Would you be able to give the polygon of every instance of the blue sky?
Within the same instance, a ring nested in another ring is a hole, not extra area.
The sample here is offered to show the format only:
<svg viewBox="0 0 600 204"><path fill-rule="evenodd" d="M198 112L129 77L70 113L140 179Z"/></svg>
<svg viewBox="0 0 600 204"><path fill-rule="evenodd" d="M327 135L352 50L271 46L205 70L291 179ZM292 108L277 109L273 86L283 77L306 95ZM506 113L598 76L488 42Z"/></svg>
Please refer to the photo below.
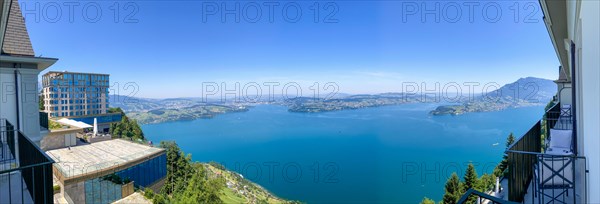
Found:
<svg viewBox="0 0 600 204"><path fill-rule="evenodd" d="M273 22L269 20L268 8L263 4L275 1L258 1L262 14L254 24L248 21L256 16L256 10L249 1L227 1L223 4L215 1L134 1L130 4L126 1L72 1L80 4L73 9L73 23L69 18L70 12L64 1L21 1L29 33L37 55L60 58L58 62L47 70L107 73L111 75L111 82L120 84L121 94L125 94L122 85L133 81L140 87L136 96L158 98L200 96L202 82L224 82L228 84L254 82L297 82L307 87L314 83L336 82L343 93L373 93L399 91L403 82L447 83L452 82L509 83L521 77L532 76L553 79L557 76L558 62L543 22L537 1L486 1L482 2L444 1L340 1L329 4L325 1L303 1L291 2L300 6L302 15L296 23L286 21L283 12L292 20L296 15L294 7L287 7L287 14L283 8L288 2L280 2L274 9ZM231 10L236 3L240 3L240 22L236 22L233 15L227 15L223 23L219 14L224 5ZM440 6L436 12L441 21L436 22L434 14L420 16L425 8L434 9L437 2ZM325 16L335 9L336 23L324 22ZM137 22L123 22L134 8L138 9L133 17ZM318 22L314 22L314 11L310 7L319 4ZM214 4L219 10L215 16L206 11ZM477 3L473 10L472 23L467 3ZM488 22L494 19L497 7L502 12L496 23ZM97 22L93 22L98 7L102 14ZM455 5L461 6L461 11L455 10ZM418 11L410 12L415 4ZM86 5L88 15L83 15Z"/></svg>

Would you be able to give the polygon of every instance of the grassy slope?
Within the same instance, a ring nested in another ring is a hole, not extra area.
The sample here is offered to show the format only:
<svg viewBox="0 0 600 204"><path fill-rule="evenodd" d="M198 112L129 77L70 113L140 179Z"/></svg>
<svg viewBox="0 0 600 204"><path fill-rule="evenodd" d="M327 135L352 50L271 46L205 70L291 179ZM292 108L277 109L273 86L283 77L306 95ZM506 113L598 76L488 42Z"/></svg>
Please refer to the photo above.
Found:
<svg viewBox="0 0 600 204"><path fill-rule="evenodd" d="M250 183L251 186L246 190L244 195L236 192L238 190L225 187L222 191L220 197L225 203L256 203L257 200L267 200L268 203L286 203L286 201L280 198L278 198L263 188L256 184ZM210 172L215 175L220 175L224 177L227 181L233 183L233 186L239 186L244 185L239 182L240 178L230 171L224 171L207 164L205 165Z"/></svg>

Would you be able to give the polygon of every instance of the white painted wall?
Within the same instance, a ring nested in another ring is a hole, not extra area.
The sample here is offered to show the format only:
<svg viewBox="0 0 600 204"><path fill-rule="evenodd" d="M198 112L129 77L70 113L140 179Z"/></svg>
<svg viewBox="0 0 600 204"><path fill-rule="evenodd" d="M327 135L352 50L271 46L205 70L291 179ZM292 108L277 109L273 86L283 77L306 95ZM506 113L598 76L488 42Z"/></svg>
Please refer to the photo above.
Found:
<svg viewBox="0 0 600 204"><path fill-rule="evenodd" d="M562 84L558 84L559 97L560 101L558 101L562 104L572 104L572 91L570 83L569 84L565 83L564 84L560 83Z"/></svg>
<svg viewBox="0 0 600 204"><path fill-rule="evenodd" d="M37 82L39 70L35 69L18 69L19 71L18 77L19 85L19 109L21 113L20 118L21 131L33 141L38 144L41 139L40 132L40 125L38 109L39 108L38 101ZM14 68L0 68L0 117L5 118L16 126L17 122L16 98Z"/></svg>
<svg viewBox="0 0 600 204"><path fill-rule="evenodd" d="M578 95L580 107L577 111L578 117L578 131L583 140L583 154L587 159L589 172L588 177L588 187L587 192L588 198L587 203L600 203L600 11L600 1L580 1L581 4L579 17L581 24L581 43L578 45L580 53L579 66L580 70L579 77L580 90L582 94Z"/></svg>
<svg viewBox="0 0 600 204"><path fill-rule="evenodd" d="M19 69L20 77L20 83L19 87L20 91L21 109L21 131L27 136L35 143L39 145L40 140L41 142L40 132L39 109L39 100L37 86L38 88L38 77L39 71L36 69Z"/></svg>
<svg viewBox="0 0 600 204"><path fill-rule="evenodd" d="M14 76L13 69L8 69L0 68L0 118L5 118L15 125L16 121L16 111L15 106L16 108L15 94L16 92L14 84Z"/></svg>

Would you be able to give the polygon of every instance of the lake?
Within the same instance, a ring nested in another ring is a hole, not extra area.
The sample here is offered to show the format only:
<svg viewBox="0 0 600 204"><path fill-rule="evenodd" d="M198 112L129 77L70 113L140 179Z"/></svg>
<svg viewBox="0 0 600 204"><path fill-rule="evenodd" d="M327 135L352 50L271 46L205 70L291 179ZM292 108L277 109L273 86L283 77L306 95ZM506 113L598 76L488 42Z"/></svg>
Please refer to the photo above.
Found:
<svg viewBox="0 0 600 204"><path fill-rule="evenodd" d="M399 105L319 113L298 113L288 112L286 106L260 105L252 108L247 112L223 114L211 119L202 119L146 125L142 126L145 136L156 143L165 140L175 140L184 152L192 154L194 160L203 162L216 161L261 185L279 197L313 203L338 202L419 203L425 195L437 201L442 199L445 181L452 172L457 171L461 179L469 161L474 163L479 175L485 172L491 173L496 164L501 160L507 135L512 131L518 139L543 115L543 106L517 108L494 112L472 113L456 116L432 116L427 113L435 108L437 104L407 104Z"/></svg>

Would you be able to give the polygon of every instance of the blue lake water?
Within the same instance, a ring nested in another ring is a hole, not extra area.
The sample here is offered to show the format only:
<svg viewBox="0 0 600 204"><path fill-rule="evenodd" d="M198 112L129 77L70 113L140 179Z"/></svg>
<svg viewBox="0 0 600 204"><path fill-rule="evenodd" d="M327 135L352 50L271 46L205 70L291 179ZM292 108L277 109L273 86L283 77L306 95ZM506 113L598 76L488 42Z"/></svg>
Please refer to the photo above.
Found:
<svg viewBox="0 0 600 204"><path fill-rule="evenodd" d="M284 106L262 105L251 108L249 112L224 114L214 118L146 125L142 127L147 138L154 141L175 140L186 153L191 153L194 160L203 162L214 161L222 163L228 168L261 185L280 197L313 203L334 202L418 203L424 196L440 201L443 194L445 182L451 172L457 171L461 177L468 163L473 161L479 173L490 172L501 159L506 137L511 131L518 137L528 130L543 114L543 106L519 108L494 112L470 113L458 116L431 116L427 113L438 105L432 104L407 104L400 105L320 113L291 113Z"/></svg>

